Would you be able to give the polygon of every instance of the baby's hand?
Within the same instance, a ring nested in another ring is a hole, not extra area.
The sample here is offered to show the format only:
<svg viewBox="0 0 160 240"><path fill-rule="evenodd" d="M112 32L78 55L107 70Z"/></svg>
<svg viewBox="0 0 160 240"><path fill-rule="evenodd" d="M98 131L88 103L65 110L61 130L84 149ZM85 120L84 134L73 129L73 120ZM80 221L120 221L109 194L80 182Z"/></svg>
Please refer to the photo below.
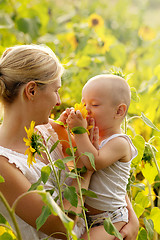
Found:
<svg viewBox="0 0 160 240"><path fill-rule="evenodd" d="M97 126L95 126L95 122L93 118L88 118L88 124L89 128L91 125L92 127L89 131L89 136L90 140L96 149L99 149L99 130Z"/></svg>
<svg viewBox="0 0 160 240"><path fill-rule="evenodd" d="M70 129L74 128L75 127L82 127L87 128L87 123L86 119L83 118L81 113L78 109L76 112L73 110L72 109L67 119L67 121L66 121Z"/></svg>
<svg viewBox="0 0 160 240"><path fill-rule="evenodd" d="M67 123L67 119L70 113L74 108L66 108L66 110L62 112L62 113L58 119L56 120L62 122L66 125Z"/></svg>

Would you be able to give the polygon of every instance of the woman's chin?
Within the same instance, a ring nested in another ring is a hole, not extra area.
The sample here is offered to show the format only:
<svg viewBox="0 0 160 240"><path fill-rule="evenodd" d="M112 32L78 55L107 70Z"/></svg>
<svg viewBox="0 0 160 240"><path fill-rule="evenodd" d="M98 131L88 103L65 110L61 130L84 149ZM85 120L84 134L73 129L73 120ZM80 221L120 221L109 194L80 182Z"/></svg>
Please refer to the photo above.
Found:
<svg viewBox="0 0 160 240"><path fill-rule="evenodd" d="M45 125L49 123L49 118L46 119L37 123L36 125Z"/></svg>

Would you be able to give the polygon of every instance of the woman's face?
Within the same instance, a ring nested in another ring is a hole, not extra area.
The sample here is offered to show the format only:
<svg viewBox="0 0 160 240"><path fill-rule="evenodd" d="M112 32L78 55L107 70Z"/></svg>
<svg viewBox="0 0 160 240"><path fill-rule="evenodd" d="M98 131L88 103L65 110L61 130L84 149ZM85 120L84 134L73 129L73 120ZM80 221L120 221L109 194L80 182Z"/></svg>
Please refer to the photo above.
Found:
<svg viewBox="0 0 160 240"><path fill-rule="evenodd" d="M35 114L36 120L36 124L46 124L48 123L48 119L50 115L51 111L56 105L60 105L61 101L60 102L60 97L58 91L61 86L61 80L60 76L57 80L52 83L48 84L43 88L42 89L38 88L37 93L37 100L36 104L35 109L36 116Z"/></svg>

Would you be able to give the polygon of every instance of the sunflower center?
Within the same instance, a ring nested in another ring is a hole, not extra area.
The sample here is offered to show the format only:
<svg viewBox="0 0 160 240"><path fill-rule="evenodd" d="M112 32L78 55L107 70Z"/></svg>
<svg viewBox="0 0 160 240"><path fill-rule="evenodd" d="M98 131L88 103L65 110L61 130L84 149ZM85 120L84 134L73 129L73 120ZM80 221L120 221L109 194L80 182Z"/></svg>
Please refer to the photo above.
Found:
<svg viewBox="0 0 160 240"><path fill-rule="evenodd" d="M98 25L98 22L99 24L98 18L97 20L96 18L92 20L93 27L94 26Z"/></svg>

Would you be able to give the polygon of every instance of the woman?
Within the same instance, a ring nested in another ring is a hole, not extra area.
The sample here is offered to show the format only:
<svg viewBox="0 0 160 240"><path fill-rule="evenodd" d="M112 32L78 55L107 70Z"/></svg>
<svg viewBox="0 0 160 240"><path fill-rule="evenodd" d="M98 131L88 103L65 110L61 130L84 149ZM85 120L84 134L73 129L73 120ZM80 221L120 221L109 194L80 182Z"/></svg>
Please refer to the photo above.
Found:
<svg viewBox="0 0 160 240"><path fill-rule="evenodd" d="M16 46L6 50L0 60L0 98L4 106L4 115L3 122L0 128L0 175L4 176L5 182L0 184L0 190L10 205L22 194L28 191L32 183L36 182L40 176L41 167L48 165L48 159L44 154L43 158L36 156L36 163L29 168L27 164L27 156L25 155L26 147L23 138L27 136L23 126L29 128L31 121L35 121L35 125L44 125L36 127L42 135L45 142L50 134L49 145L52 145L58 138L56 133L52 127L55 127L54 123L48 121L51 109L55 106L60 104L60 99L58 91L61 86L62 67L54 53L48 48L32 45L25 45L23 46ZM57 232L62 233L53 236L64 239L66 231L58 216L50 215L45 223L41 228L39 232L35 230L36 224L36 219L41 213L42 208L44 204L40 196L35 194L29 194L18 201L16 208L16 214L21 231L23 240L40 239L44 238L44 232L48 236ZM63 157L62 146L60 143L57 148L52 153L52 159L56 160ZM88 171L85 175L85 180L82 180L82 187L87 189L92 172ZM0 203L1 213L10 221L2 203ZM71 207L68 201L63 199L64 209L68 209ZM77 208L70 208L78 214L82 211L79 203ZM45 187L48 189L52 188L52 182L48 182ZM77 188L77 184L74 180L71 184ZM64 136L62 133L58 132L60 137ZM133 234L135 226L131 228ZM77 220L72 216L75 221Z"/></svg>

